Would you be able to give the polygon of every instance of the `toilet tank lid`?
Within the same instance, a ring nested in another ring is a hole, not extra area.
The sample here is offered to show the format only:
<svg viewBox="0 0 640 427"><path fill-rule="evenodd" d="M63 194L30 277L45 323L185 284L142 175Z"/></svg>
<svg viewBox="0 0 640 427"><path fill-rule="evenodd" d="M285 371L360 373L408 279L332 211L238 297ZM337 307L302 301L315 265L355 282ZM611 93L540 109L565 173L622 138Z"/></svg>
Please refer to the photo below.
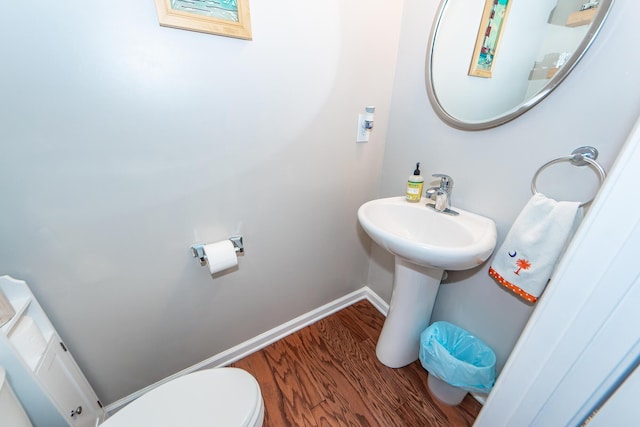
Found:
<svg viewBox="0 0 640 427"><path fill-rule="evenodd" d="M214 368L191 373L168 382L148 392L116 413L100 426L107 427L115 427L149 425L156 427L182 426L180 427L209 425L224 426L250 426L263 405L260 389L254 377L244 370L236 368Z"/></svg>

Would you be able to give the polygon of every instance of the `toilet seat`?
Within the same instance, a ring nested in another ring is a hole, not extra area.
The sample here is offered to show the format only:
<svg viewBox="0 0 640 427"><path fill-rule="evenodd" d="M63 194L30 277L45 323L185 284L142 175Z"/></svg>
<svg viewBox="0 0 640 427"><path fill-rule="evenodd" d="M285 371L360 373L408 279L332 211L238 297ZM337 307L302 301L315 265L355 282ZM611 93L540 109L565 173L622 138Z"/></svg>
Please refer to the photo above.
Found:
<svg viewBox="0 0 640 427"><path fill-rule="evenodd" d="M166 427L194 427L198 426L243 427L252 427L261 426L264 418L264 407L259 385L253 376L246 371L236 368L215 368L195 372L170 381L145 394L115 414L103 423L101 427L139 427L143 426Z"/></svg>

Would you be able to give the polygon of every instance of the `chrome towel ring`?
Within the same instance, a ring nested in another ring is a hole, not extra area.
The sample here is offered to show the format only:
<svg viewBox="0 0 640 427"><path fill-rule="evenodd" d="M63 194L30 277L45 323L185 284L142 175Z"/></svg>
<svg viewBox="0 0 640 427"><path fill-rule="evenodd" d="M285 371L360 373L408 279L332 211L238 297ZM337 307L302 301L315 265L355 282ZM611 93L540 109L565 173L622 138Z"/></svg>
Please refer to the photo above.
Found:
<svg viewBox="0 0 640 427"><path fill-rule="evenodd" d="M569 155L557 158L546 163L539 168L532 179L531 184L532 195L538 193L536 186L537 179L540 173L548 167L555 164L563 162L570 162L576 166L583 166L587 165L591 166L598 175L600 186L603 183L606 177L606 172L600 164L596 162L598 152L596 148L588 146L584 146L576 149ZM594 200L593 198L579 205L582 207L589 205Z"/></svg>

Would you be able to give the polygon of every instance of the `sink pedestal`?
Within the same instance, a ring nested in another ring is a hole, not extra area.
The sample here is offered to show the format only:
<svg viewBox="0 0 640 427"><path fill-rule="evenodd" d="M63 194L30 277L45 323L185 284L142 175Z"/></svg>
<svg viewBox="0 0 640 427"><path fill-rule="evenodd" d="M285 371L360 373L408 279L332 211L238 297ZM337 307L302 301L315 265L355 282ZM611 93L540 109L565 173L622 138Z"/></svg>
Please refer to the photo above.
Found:
<svg viewBox="0 0 640 427"><path fill-rule="evenodd" d="M379 360L388 367L397 368L405 366L417 360L419 356L420 334L429 324L433 307L443 274L444 270L420 266L411 263L396 255L395 264L394 284L389 311L376 347L376 354Z"/></svg>
<svg viewBox="0 0 640 427"><path fill-rule="evenodd" d="M375 242L395 256L395 277L389 312L378 341L376 353L382 363L393 368L406 366L419 358L419 335L429 324L433 307L444 270L457 271L475 268L488 259L496 245L497 235L495 223L490 219L455 207L459 215L450 216L426 207L427 199L423 198L420 203L407 203L405 196L378 199L364 203L358 210L358 219L364 230Z"/></svg>

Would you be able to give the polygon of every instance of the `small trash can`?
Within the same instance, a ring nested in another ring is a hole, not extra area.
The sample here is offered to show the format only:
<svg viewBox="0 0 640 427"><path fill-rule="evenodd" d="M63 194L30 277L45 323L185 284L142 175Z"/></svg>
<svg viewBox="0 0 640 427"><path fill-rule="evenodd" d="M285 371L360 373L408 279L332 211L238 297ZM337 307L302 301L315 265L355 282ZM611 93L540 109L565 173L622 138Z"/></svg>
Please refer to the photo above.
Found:
<svg viewBox="0 0 640 427"><path fill-rule="evenodd" d="M440 321L432 324L422 332L420 339L420 349L419 356L422 366L429 372L428 385L433 395L444 403L454 406L460 403L464 398L467 392L489 393L495 381L496 373L495 369L496 357L492 349L479 339L467 331L448 322Z"/></svg>

